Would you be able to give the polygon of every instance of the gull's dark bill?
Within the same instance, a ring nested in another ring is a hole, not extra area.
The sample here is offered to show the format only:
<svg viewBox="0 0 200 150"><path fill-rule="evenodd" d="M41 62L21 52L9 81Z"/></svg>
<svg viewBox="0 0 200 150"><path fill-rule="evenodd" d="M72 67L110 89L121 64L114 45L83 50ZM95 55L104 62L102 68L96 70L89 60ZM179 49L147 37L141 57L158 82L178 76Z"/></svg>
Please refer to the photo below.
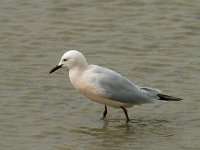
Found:
<svg viewBox="0 0 200 150"><path fill-rule="evenodd" d="M52 71L51 69L49 73L50 74L56 71L57 70L62 67L62 65L58 65L53 68L52 67Z"/></svg>

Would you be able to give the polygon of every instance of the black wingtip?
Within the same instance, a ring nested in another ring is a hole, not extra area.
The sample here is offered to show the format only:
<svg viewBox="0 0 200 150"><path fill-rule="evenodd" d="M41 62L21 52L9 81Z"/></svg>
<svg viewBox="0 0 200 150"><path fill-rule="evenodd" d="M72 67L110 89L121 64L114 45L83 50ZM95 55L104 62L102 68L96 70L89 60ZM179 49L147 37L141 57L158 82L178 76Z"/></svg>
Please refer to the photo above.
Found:
<svg viewBox="0 0 200 150"><path fill-rule="evenodd" d="M184 99L180 98L167 95L161 94L156 95L159 97L159 100L170 101L180 101Z"/></svg>

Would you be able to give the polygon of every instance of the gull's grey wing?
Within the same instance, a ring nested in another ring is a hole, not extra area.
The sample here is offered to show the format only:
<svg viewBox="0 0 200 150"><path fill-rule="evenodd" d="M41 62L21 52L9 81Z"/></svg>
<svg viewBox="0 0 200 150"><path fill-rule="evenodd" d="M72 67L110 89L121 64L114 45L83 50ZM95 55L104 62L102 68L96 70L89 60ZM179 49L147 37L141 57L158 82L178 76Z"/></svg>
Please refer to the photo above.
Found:
<svg viewBox="0 0 200 150"><path fill-rule="evenodd" d="M159 90L159 89L147 87L141 87L137 86L141 91L142 92L151 97L155 97L155 99L157 95L163 92Z"/></svg>
<svg viewBox="0 0 200 150"><path fill-rule="evenodd" d="M102 89L104 97L110 99L120 102L125 103L140 104L152 102L152 99L147 95L144 93L136 86L126 78L115 72L109 69L100 67L98 66L94 66L96 67L92 67L92 72L95 72L95 76L93 76L92 81L96 86Z"/></svg>

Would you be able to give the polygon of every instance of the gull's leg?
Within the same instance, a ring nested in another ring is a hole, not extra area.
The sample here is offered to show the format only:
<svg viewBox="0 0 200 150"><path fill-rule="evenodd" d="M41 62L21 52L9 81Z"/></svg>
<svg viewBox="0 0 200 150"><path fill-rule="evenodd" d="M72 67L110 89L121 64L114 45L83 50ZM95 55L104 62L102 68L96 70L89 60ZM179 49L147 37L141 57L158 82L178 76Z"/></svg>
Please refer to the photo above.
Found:
<svg viewBox="0 0 200 150"><path fill-rule="evenodd" d="M105 109L103 113L103 118L105 118L107 114L107 106L105 104Z"/></svg>
<svg viewBox="0 0 200 150"><path fill-rule="evenodd" d="M126 108L122 107L124 106L119 106L123 109L125 116L126 114L126 124L128 124L129 120L128 112L127 112Z"/></svg>

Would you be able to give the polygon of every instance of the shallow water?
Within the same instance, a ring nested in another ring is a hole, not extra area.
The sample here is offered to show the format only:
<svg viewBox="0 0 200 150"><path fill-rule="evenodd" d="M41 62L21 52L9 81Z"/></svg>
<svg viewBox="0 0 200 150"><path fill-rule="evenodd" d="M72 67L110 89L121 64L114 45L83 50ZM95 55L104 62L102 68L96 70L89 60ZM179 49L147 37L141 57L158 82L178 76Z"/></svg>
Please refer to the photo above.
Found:
<svg viewBox="0 0 200 150"><path fill-rule="evenodd" d="M76 1L68 0L64 1L52 0L47 1L33 0L2 0L0 7L0 57L1 63L0 68L1 72L0 89L0 149L36 149L49 150L78 149L148 149L158 150L162 149L179 150L196 150L200 148L200 101L199 97L200 85L200 49L200 0L185 0L165 1L153 0L147 1L143 0L123 1L118 0L102 1L94 0L90 1L82 0ZM89 62L110 68L122 74L139 85L159 88L167 94L182 97L185 101L136 106L128 110L131 121L129 125L125 126L125 117L121 109L108 108L108 117L104 120L100 119L105 106L90 101L76 92L70 83L67 71L63 69L51 75L48 74L49 70L58 63L61 56L67 49L78 49L85 55Z"/></svg>

